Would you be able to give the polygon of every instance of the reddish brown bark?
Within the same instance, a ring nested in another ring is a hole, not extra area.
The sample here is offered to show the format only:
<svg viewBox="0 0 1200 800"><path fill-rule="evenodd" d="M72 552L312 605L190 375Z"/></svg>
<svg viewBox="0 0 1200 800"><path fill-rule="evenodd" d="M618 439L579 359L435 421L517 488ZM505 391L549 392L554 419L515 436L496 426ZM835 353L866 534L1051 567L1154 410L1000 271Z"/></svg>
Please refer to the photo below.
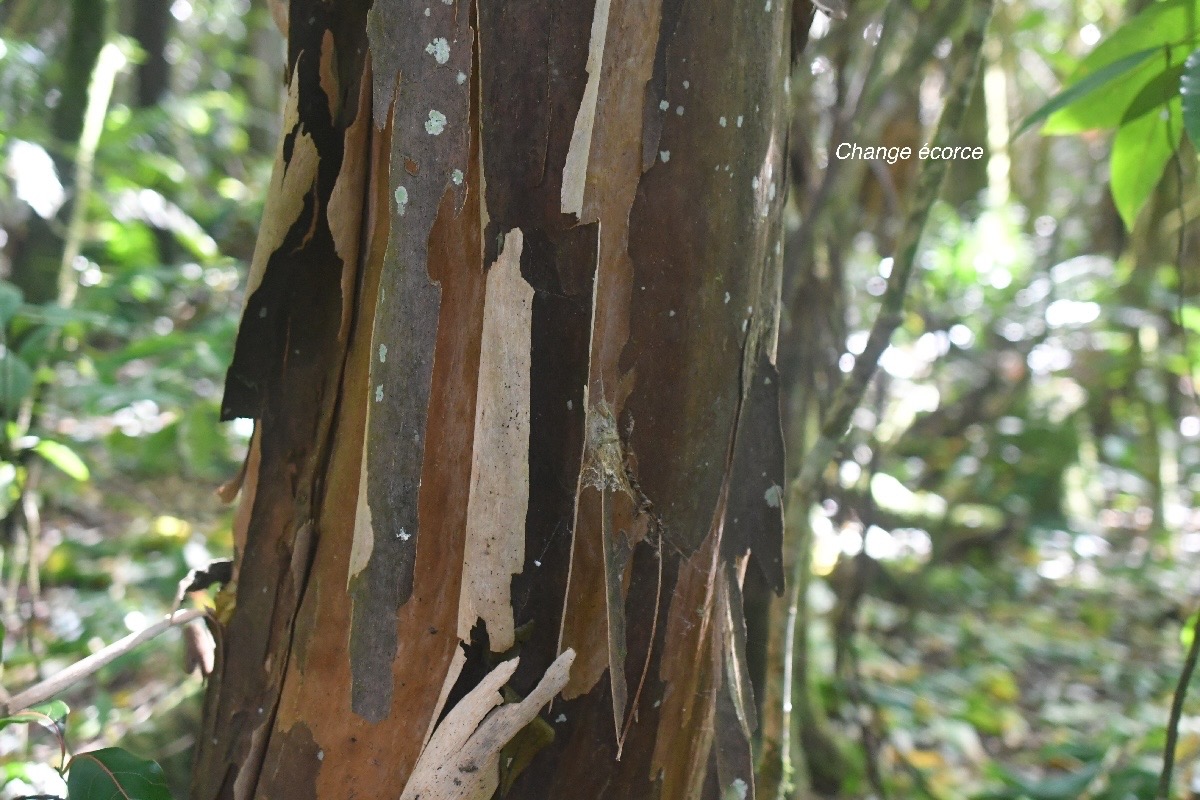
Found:
<svg viewBox="0 0 1200 800"><path fill-rule="evenodd" d="M780 588L782 450L775 371L786 116L786 5L645 0L384 1L339 4L292 0L289 63L292 100L226 393L225 414L258 420L238 516L237 606L221 633L220 659L209 690L193 798L397 798L406 788L439 797L488 797L496 785L514 797L631 799L754 796L750 742L754 721L740 589L749 558L775 588ZM567 685L538 722L520 698L556 691L559 673ZM489 674L502 677L509 703L487 715L495 690L471 692ZM472 780L446 784L446 764L467 764ZM434 726L438 765L419 759Z"/></svg>

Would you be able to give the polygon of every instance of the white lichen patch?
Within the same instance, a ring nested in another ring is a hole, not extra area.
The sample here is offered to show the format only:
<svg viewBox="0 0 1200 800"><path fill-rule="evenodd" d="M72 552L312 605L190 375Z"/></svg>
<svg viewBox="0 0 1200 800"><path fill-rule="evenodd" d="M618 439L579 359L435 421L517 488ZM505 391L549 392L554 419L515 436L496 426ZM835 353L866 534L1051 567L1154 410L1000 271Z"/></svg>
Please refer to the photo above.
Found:
<svg viewBox="0 0 1200 800"><path fill-rule="evenodd" d="M669 162L670 158L670 151L664 150L659 153L661 161L665 163Z"/></svg>
<svg viewBox="0 0 1200 800"><path fill-rule="evenodd" d="M427 17L431 16L431 9L427 7L424 10L424 15Z"/></svg>
<svg viewBox="0 0 1200 800"><path fill-rule="evenodd" d="M682 85L685 90L690 89L690 81L686 80L682 81Z"/></svg>
<svg viewBox="0 0 1200 800"><path fill-rule="evenodd" d="M411 538L411 534L408 533L405 528L401 527L396 537L402 541L407 541Z"/></svg>
<svg viewBox="0 0 1200 800"><path fill-rule="evenodd" d="M744 118L743 115L738 115L736 122L736 126L740 129L743 125Z"/></svg>
<svg viewBox="0 0 1200 800"><path fill-rule="evenodd" d="M387 352L387 348L386 344L380 343L378 350L378 356L380 363L386 362Z"/></svg>
<svg viewBox="0 0 1200 800"><path fill-rule="evenodd" d="M433 56L435 60L438 64L443 65L447 63L450 57L450 49L448 41L443 37L438 37L428 44L425 49L427 53Z"/></svg>
<svg viewBox="0 0 1200 800"><path fill-rule="evenodd" d="M758 191L760 184L759 178L756 176L752 178L751 186L753 190Z"/></svg>
<svg viewBox="0 0 1200 800"><path fill-rule="evenodd" d="M770 508L777 508L781 507L783 498L783 488L776 484L772 484L766 491L764 495L765 501Z"/></svg>
<svg viewBox="0 0 1200 800"><path fill-rule="evenodd" d="M384 395L383 384L378 384L375 389L375 402L382 402Z"/></svg>
<svg viewBox="0 0 1200 800"><path fill-rule="evenodd" d="M722 116L719 119L719 124L722 128L727 127L727 121L726 117Z"/></svg>
<svg viewBox="0 0 1200 800"><path fill-rule="evenodd" d="M676 107L675 112L678 116L682 116L683 115L685 110L684 106L680 105Z"/></svg>
<svg viewBox="0 0 1200 800"><path fill-rule="evenodd" d="M402 185L397 187L394 195L397 208L397 214L401 216L405 214L406 208L408 201L408 193L406 188Z"/></svg>
<svg viewBox="0 0 1200 800"><path fill-rule="evenodd" d="M748 793L748 785L742 778L737 778L731 783L731 788L737 799L738 800L746 800ZM769 11L770 4L769 0L768 1L768 9Z"/></svg>
<svg viewBox="0 0 1200 800"><path fill-rule="evenodd" d="M771 182L768 189L768 200L773 201L776 195L776 191L777 191L775 182Z"/></svg>
<svg viewBox="0 0 1200 800"><path fill-rule="evenodd" d="M660 111L666 111L669 109L670 105L669 101L665 100L660 101L659 106Z"/></svg>
<svg viewBox="0 0 1200 800"><path fill-rule="evenodd" d="M464 178L463 172L459 169L455 169L452 171L451 178L452 182L456 185L462 185Z"/></svg>
<svg viewBox="0 0 1200 800"><path fill-rule="evenodd" d="M724 303L727 304L731 301L731 295L729 292L725 292L724 297Z"/></svg>
<svg viewBox="0 0 1200 800"><path fill-rule="evenodd" d="M435 136L440 134L445 130L447 122L446 116L441 112L433 108L429 113L424 126L427 133Z"/></svg>
<svg viewBox="0 0 1200 800"><path fill-rule="evenodd" d="M464 84L468 76L463 72L459 71L457 75L456 82L460 85Z"/></svg>

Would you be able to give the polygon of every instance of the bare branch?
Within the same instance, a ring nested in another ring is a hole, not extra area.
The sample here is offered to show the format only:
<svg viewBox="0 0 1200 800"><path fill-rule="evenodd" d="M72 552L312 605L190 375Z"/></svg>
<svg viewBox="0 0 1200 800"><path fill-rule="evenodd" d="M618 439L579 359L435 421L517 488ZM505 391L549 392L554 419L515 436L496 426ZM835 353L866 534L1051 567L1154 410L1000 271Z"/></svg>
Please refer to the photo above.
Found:
<svg viewBox="0 0 1200 800"><path fill-rule="evenodd" d="M50 699L75 683L93 674L120 656L129 652L173 627L185 624L204 616L206 611L202 609L192 609L177 612L142 630L131 634L78 661L46 679L11 697L0 711L5 715L13 714Z"/></svg>

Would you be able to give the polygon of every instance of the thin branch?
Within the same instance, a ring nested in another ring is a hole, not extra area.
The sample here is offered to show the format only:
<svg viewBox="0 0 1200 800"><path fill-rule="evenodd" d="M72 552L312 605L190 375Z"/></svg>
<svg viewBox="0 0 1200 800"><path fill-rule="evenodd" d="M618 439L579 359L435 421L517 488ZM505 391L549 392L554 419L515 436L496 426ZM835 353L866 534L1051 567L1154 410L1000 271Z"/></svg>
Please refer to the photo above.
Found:
<svg viewBox="0 0 1200 800"><path fill-rule="evenodd" d="M1156 797L1165 800L1169 799L1178 735L1178 730L1189 685L1200 657L1200 612L1198 612L1192 627L1192 640L1173 697L1166 734L1162 769L1159 779Z"/></svg>
<svg viewBox="0 0 1200 800"><path fill-rule="evenodd" d="M880 358L903 319L904 301L916 259L920 239L949 167L948 159L926 159L920 164L917 184L908 215L898 238L892 268L876 319L870 332L866 347L835 393L818 439L805 455L797 481L802 488L814 486L845 436L854 411L858 406L876 369ZM960 52L949 82L951 88L931 146L935 148L953 147L960 139L960 132L982 52L983 39L995 0L982 0L974 11L958 48Z"/></svg>
<svg viewBox="0 0 1200 800"><path fill-rule="evenodd" d="M75 683L91 675L118 658L173 627L185 624L204 616L207 612L202 609L191 609L175 613L140 631L131 634L78 661L46 679L12 696L0 711L4 715L10 715L51 699Z"/></svg>

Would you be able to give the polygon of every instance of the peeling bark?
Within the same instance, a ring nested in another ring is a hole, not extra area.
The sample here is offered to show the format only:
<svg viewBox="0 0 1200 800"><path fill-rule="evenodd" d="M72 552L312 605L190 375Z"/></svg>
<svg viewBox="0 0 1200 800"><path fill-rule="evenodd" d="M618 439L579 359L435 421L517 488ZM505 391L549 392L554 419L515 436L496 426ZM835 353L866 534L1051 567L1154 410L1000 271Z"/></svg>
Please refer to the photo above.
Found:
<svg viewBox="0 0 1200 800"><path fill-rule="evenodd" d="M193 787L195 800L539 797L619 800L754 797L750 743L755 724L740 587L750 560L778 590L782 451L775 366L788 34L786 5L733 7L672 0L352 1L293 0L289 14L289 103L222 409L257 421L237 516L237 597L209 689Z"/></svg>

